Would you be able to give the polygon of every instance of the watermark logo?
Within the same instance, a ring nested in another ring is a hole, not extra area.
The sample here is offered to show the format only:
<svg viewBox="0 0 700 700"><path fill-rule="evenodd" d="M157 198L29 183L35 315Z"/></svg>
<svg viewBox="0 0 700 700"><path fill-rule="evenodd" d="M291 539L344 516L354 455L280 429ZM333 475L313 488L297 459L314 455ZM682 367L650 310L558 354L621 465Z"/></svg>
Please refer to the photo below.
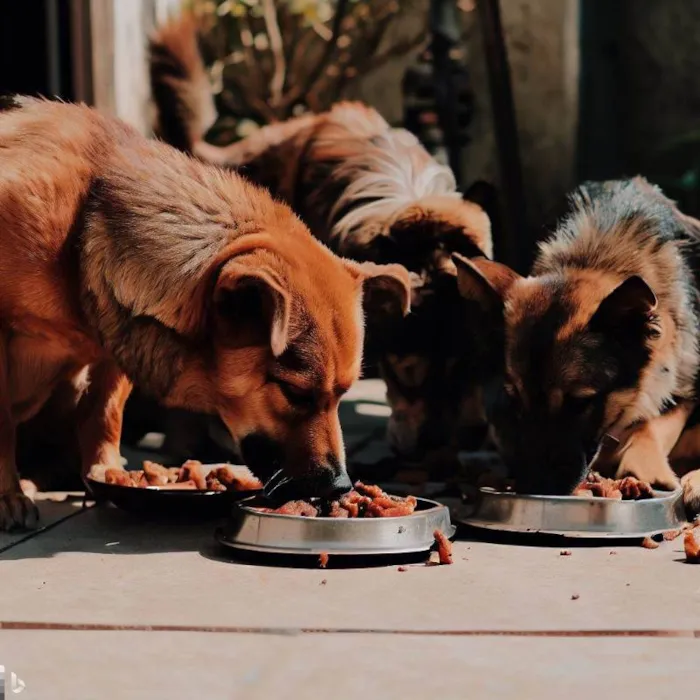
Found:
<svg viewBox="0 0 700 700"><path fill-rule="evenodd" d="M14 672L7 673L4 666L0 664L0 700L6 700L6 689L9 689L12 694L21 694L25 689L26 685L22 679L17 676Z"/></svg>

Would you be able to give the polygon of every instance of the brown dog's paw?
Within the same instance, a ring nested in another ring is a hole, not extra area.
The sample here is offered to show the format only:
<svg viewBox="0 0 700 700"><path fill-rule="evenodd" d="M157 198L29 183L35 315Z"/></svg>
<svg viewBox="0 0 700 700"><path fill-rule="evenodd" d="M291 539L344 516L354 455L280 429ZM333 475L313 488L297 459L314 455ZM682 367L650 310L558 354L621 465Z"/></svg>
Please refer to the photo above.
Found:
<svg viewBox="0 0 700 700"><path fill-rule="evenodd" d="M0 495L0 531L27 530L35 529L38 526L39 516L38 510L32 501L20 492Z"/></svg>
<svg viewBox="0 0 700 700"><path fill-rule="evenodd" d="M695 470L685 475L681 480L681 484L683 489L683 501L688 519L692 521L700 512L700 470Z"/></svg>

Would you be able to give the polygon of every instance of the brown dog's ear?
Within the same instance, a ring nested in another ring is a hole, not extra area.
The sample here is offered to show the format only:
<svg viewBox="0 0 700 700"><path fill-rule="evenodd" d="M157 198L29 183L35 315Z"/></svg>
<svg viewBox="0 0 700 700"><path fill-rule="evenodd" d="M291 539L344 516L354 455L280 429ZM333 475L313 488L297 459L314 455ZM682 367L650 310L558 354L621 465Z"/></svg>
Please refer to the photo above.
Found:
<svg viewBox="0 0 700 700"><path fill-rule="evenodd" d="M591 320L590 325L616 329L627 328L627 321L638 319L644 322L652 320L651 316L658 304L657 298L654 292L642 277L635 275L626 279L604 298L598 307Z"/></svg>
<svg viewBox="0 0 700 700"><path fill-rule="evenodd" d="M280 356L288 346L291 309L291 300L282 281L273 269L263 266L253 260L253 256L241 256L230 261L222 268L214 292L214 300L218 313L226 322L233 336L246 334L255 342L264 342L268 339L274 356Z"/></svg>
<svg viewBox="0 0 700 700"><path fill-rule="evenodd" d="M410 312L411 290L411 277L406 268L397 264L390 264L382 265L367 262L355 264L355 269L359 274L363 283L363 304L366 315L371 317L384 316L404 316Z"/></svg>
<svg viewBox="0 0 700 700"><path fill-rule="evenodd" d="M510 268L505 265L483 258L468 259L456 252L452 257L457 269L459 293L466 299L478 302L485 309L498 309L502 308L507 290L520 276Z"/></svg>

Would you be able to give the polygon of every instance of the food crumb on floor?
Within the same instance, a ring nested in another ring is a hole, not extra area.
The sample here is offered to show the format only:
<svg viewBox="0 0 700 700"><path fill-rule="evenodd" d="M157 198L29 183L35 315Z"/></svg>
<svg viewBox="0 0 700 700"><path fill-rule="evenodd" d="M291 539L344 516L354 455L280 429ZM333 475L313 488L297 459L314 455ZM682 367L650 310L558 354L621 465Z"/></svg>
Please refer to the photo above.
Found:
<svg viewBox="0 0 700 700"><path fill-rule="evenodd" d="M571 600L578 600L580 597L580 595L578 594L572 594L571 596Z"/></svg>
<svg viewBox="0 0 700 700"><path fill-rule="evenodd" d="M617 551L611 550L609 553L609 555L617 555Z"/></svg>
<svg viewBox="0 0 700 700"><path fill-rule="evenodd" d="M687 563L700 564L700 542L695 534L695 529L687 530L684 536L684 549Z"/></svg>
<svg viewBox="0 0 700 700"><path fill-rule="evenodd" d="M647 549L655 549L659 547L659 543L650 537L645 537L642 541L641 546Z"/></svg>
<svg viewBox="0 0 700 700"><path fill-rule="evenodd" d="M327 579L322 579L320 583L320 585L326 585L327 583Z"/></svg>
<svg viewBox="0 0 700 700"><path fill-rule="evenodd" d="M437 528L433 533L438 550L439 564L444 565L449 565L453 563L452 554L452 544L445 534Z"/></svg>
<svg viewBox="0 0 700 700"><path fill-rule="evenodd" d="M406 572L408 570L407 567L403 566L399 566L398 569L399 572Z"/></svg>
<svg viewBox="0 0 700 700"><path fill-rule="evenodd" d="M560 556L571 556L572 554L571 550L560 550Z"/></svg>

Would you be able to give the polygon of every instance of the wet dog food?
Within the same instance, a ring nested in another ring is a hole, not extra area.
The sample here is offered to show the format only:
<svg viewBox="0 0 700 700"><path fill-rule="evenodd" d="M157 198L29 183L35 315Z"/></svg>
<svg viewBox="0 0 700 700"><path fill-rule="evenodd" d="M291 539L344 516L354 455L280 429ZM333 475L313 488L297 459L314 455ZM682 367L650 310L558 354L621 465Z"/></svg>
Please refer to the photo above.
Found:
<svg viewBox="0 0 700 700"><path fill-rule="evenodd" d="M205 490L222 491L229 490L238 492L258 490L262 488L262 483L245 467L221 464L208 469L196 460L188 460L180 467L166 467L154 462L144 461L142 470L129 471L121 469L108 468L103 470L98 467L91 469L90 478L110 484L139 488L154 487L164 490Z"/></svg>
<svg viewBox="0 0 700 700"><path fill-rule="evenodd" d="M358 481L352 490L335 501L327 502L310 503L305 501L290 501L277 508L258 508L264 512L287 515L296 515L306 517L360 518L396 517L411 515L417 506L417 499L413 496L401 497L388 495L380 487L373 485L367 485Z"/></svg>

